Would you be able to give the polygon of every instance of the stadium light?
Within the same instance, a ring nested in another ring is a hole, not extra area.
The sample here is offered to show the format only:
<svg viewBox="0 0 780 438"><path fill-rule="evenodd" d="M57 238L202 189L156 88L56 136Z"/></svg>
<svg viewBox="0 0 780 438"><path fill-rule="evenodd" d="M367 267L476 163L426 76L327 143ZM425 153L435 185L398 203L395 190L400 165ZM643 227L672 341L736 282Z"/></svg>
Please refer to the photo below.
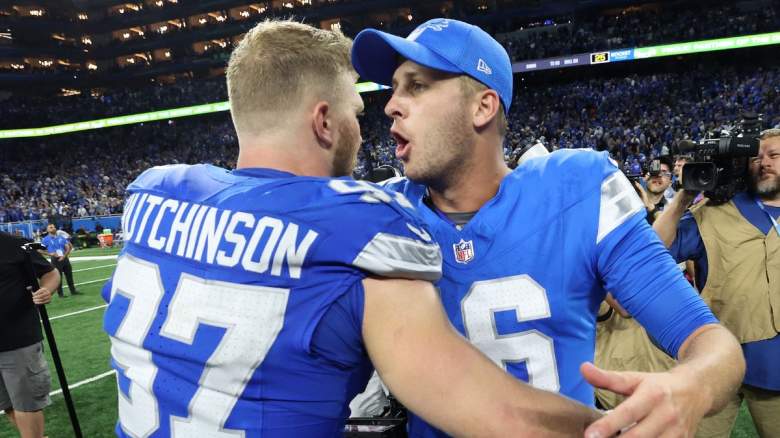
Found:
<svg viewBox="0 0 780 438"><path fill-rule="evenodd" d="M694 54L714 51L738 49L780 44L780 32L748 35L671 44L646 47L627 48L575 54L551 58L528 60L513 63L513 72L518 73L533 71L628 61L669 56Z"/></svg>
<svg viewBox="0 0 780 438"><path fill-rule="evenodd" d="M713 51L736 49L780 44L780 31L771 33L758 34L638 48L631 48L572 55L564 57L525 61L513 63L513 72L520 72L606 63L628 61L658 57L689 54ZM206 114L229 110L228 101L212 103L95 120L36 128L0 130L0 139L35 137L45 136L125 125ZM365 93L389 88L372 82L356 83L358 93ZM135 62L134 58L127 58L127 62ZM176 0L167 0L174 4ZM19 64L19 68L25 68Z"/></svg>
<svg viewBox="0 0 780 438"><path fill-rule="evenodd" d="M227 101L184 107L149 112L101 119L36 128L0 130L0 139L23 138L47 136L127 125L186 117L229 111L229 105ZM358 92L363 93L385 89L389 87L369 82L355 84Z"/></svg>

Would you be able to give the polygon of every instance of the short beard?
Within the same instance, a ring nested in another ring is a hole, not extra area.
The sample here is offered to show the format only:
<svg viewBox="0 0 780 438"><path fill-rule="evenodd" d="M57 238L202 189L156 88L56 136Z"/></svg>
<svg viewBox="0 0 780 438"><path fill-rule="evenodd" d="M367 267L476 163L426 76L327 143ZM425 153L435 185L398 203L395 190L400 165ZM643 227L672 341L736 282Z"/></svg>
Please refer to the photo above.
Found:
<svg viewBox="0 0 780 438"><path fill-rule="evenodd" d="M759 175L751 175L750 182L748 189L750 193L764 199L776 199L780 194L780 176L776 176L773 180L768 181L764 183L759 182Z"/></svg>
<svg viewBox="0 0 780 438"><path fill-rule="evenodd" d="M358 145L359 141L353 136L351 136L347 127L345 126L339 128L339 141L333 145L335 147L332 165L332 177L352 176L356 163Z"/></svg>

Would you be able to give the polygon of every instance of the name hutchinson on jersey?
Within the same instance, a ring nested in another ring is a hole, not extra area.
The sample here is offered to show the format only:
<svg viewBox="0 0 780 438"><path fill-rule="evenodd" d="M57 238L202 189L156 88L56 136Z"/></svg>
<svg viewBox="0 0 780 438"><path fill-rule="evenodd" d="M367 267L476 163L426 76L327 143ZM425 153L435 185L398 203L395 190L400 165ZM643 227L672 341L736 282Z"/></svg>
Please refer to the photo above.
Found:
<svg viewBox="0 0 780 438"><path fill-rule="evenodd" d="M294 223L270 216L263 216L242 211L222 209L206 205L157 196L149 193L134 193L128 198L122 219L125 242L139 245L195 261L228 268L240 266L247 271L275 276L283 276L283 266L287 265L287 274L290 278L299 279L307 253L318 236L317 232Z"/></svg>

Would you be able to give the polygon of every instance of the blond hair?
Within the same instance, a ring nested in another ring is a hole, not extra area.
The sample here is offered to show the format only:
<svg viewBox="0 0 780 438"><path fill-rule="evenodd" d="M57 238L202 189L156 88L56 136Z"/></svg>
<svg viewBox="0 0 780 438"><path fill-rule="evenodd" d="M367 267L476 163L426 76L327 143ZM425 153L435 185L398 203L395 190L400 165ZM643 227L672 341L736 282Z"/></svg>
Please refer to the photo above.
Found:
<svg viewBox="0 0 780 438"><path fill-rule="evenodd" d="M331 100L341 88L337 86L343 82L340 78L345 72L353 72L350 60L352 41L340 32L324 30L293 21L276 21L268 20L258 24L247 33L232 53L227 66L227 85L232 118L237 132L257 133L270 127L276 127L287 119L284 115L298 108L304 99L310 95L320 99Z"/></svg>
<svg viewBox="0 0 780 438"><path fill-rule="evenodd" d="M760 135L760 140L764 140L775 137L780 137L780 129L776 128L770 128L772 129L767 129L761 132Z"/></svg>
<svg viewBox="0 0 780 438"><path fill-rule="evenodd" d="M470 97L477 93L488 89L487 86L467 75L461 75L459 77L461 89L465 96ZM500 103L499 111L496 116L497 118L497 124L499 131L499 135L504 138L508 130L508 123L505 114L505 109L503 103Z"/></svg>

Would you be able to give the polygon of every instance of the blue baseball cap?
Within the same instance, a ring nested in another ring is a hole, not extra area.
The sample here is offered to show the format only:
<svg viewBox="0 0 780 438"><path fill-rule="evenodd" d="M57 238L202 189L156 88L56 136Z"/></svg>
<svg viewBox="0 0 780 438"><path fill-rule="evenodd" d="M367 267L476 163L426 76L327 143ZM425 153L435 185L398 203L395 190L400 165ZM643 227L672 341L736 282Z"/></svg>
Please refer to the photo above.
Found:
<svg viewBox="0 0 780 438"><path fill-rule="evenodd" d="M422 23L404 39L375 29L365 29L358 34L354 41L351 55L354 68L362 78L390 87L399 56L429 68L451 73L467 75L496 91L507 113L511 105L513 83L511 62L505 49L490 35L478 27L458 20L439 18Z"/></svg>

